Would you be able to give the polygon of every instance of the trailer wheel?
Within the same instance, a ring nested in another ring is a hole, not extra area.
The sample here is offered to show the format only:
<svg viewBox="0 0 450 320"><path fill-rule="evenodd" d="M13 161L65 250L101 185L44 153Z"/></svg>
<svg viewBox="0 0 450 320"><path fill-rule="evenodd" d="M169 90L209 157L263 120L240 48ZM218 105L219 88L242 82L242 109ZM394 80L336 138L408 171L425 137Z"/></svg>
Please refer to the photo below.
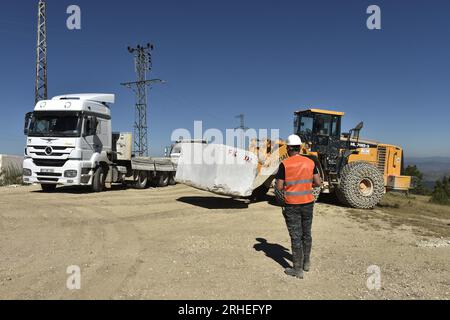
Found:
<svg viewBox="0 0 450 320"><path fill-rule="evenodd" d="M166 187L169 183L169 174L165 172L160 172L158 175L158 187Z"/></svg>
<svg viewBox="0 0 450 320"><path fill-rule="evenodd" d="M55 191L57 186L55 185L57 184L41 184L41 188L43 192L53 192Z"/></svg>
<svg viewBox="0 0 450 320"><path fill-rule="evenodd" d="M135 188L138 189L143 189L147 188L148 184L148 173L145 171L136 171L135 174Z"/></svg>
<svg viewBox="0 0 450 320"><path fill-rule="evenodd" d="M384 178L380 171L374 166L368 163L362 162L353 162L346 165L343 169L341 175L341 179L339 187L336 193L339 200L344 204L354 208L363 209L373 209L381 200L385 191Z"/></svg>
<svg viewBox="0 0 450 320"><path fill-rule="evenodd" d="M170 173L169 176L169 185L176 185L175 176L175 174L174 173Z"/></svg>
<svg viewBox="0 0 450 320"><path fill-rule="evenodd" d="M105 190L105 184L106 176L104 168L101 166L100 166L96 168L96 169L93 176L92 187L92 191L95 192L101 192Z"/></svg>

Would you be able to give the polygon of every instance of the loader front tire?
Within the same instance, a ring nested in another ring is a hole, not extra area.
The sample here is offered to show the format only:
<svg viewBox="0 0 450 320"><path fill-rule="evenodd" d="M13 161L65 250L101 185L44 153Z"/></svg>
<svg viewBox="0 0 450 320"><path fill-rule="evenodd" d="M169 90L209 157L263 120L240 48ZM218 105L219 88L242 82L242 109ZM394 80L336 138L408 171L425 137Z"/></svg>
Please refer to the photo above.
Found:
<svg viewBox="0 0 450 320"><path fill-rule="evenodd" d="M359 209L373 209L381 200L385 192L384 178L380 171L374 166L365 162L353 162L346 165L342 170L340 184L336 193L337 196L341 203L348 206Z"/></svg>

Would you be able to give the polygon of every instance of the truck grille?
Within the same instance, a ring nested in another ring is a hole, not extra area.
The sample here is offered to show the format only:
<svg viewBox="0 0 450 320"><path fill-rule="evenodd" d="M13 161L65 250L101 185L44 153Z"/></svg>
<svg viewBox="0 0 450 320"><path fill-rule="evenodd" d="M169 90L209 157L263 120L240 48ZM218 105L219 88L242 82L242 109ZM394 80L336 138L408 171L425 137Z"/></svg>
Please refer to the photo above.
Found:
<svg viewBox="0 0 450 320"><path fill-rule="evenodd" d="M58 151L62 151L67 149L67 147L62 147L52 146L52 149ZM44 150L48 147L46 146L30 146L33 148L37 150Z"/></svg>
<svg viewBox="0 0 450 320"><path fill-rule="evenodd" d="M58 182L58 178L38 178L38 180L42 182L42 181L49 182Z"/></svg>
<svg viewBox="0 0 450 320"><path fill-rule="evenodd" d="M49 159L34 159L33 161L36 166L43 167L63 167L67 161L68 160Z"/></svg>
<svg viewBox="0 0 450 320"><path fill-rule="evenodd" d="M385 175L386 159L387 155L387 151L386 147L382 146L379 146L378 149L378 161L377 166L381 173Z"/></svg>
<svg viewBox="0 0 450 320"><path fill-rule="evenodd" d="M49 177L60 177L63 175L60 173L54 173L42 172L38 172L37 174L38 176Z"/></svg>

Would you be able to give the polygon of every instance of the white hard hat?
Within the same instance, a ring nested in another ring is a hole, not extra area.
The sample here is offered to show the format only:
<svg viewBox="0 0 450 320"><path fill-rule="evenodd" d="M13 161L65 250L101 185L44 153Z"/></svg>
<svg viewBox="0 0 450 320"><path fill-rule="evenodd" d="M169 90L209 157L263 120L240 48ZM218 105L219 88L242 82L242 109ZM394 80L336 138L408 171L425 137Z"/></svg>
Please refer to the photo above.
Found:
<svg viewBox="0 0 450 320"><path fill-rule="evenodd" d="M302 142L299 136L297 135L290 135L287 140L287 146L298 146L302 145Z"/></svg>

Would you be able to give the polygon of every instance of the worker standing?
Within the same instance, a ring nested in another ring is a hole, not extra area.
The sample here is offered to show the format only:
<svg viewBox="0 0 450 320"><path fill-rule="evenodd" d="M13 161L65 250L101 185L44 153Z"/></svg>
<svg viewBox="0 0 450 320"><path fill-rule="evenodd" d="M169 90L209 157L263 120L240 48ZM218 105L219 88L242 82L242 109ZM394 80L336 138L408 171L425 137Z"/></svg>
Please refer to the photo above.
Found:
<svg viewBox="0 0 450 320"><path fill-rule="evenodd" d="M284 202L283 213L291 240L293 263L293 267L285 269L285 274L303 279L303 271L309 271L310 267L310 258L312 242L311 232L315 199L313 192L313 187L321 187L322 183L318 170L313 160L300 155L301 141L300 137L296 135L290 135L287 141L287 145L289 158L281 163L276 178L276 189L284 194Z"/></svg>

